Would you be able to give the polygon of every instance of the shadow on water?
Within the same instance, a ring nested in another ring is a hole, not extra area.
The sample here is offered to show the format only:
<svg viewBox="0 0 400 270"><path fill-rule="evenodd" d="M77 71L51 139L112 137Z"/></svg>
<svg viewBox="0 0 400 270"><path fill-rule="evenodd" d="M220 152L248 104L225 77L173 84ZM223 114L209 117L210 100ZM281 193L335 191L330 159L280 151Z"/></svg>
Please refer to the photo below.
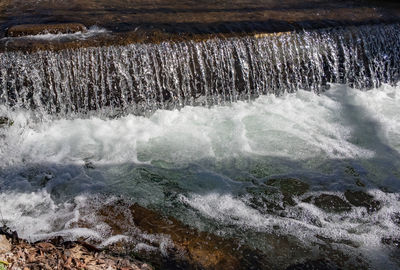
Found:
<svg viewBox="0 0 400 270"><path fill-rule="evenodd" d="M373 118L366 108L361 106L357 106L357 102L356 97L352 96L348 91L338 92L329 92L328 90L327 94L333 100L338 101L341 105L342 110L341 113L344 116L341 118L345 120L352 131L350 142L375 152L375 156L370 164L375 170L377 174L379 170L388 172L387 177L379 184L386 185L397 192L400 188L399 175L396 169L400 167L400 155L399 151L390 147L384 137L384 132L381 125L378 120ZM363 161L363 156L359 158Z"/></svg>

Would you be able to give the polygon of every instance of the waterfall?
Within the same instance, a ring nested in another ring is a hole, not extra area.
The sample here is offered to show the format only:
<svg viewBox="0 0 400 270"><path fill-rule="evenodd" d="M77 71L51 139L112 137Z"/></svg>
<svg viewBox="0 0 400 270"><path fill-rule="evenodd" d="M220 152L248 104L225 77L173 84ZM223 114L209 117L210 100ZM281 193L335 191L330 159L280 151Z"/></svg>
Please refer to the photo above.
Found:
<svg viewBox="0 0 400 270"><path fill-rule="evenodd" d="M341 83L362 89L377 87L383 83L395 84L399 80L400 70L400 28L398 24L335 28L273 34L260 34L251 36L222 39L217 38L204 41L168 42L157 44L140 43L123 46L69 49L58 51L47 50L30 53L18 51L0 52L0 104L37 110L64 115L72 113L85 113L92 111L108 110L140 114L160 108L179 108L185 105L205 105L220 104L253 98L263 94L279 94L304 89L319 93L327 88L327 83Z"/></svg>

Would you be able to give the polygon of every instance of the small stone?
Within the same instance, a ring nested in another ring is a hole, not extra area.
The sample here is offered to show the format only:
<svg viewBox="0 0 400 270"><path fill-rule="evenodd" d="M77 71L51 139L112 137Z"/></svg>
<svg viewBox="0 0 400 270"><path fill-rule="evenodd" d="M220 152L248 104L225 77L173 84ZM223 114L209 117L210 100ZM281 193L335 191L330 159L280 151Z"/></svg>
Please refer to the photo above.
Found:
<svg viewBox="0 0 400 270"><path fill-rule="evenodd" d="M12 247L10 243L4 235L0 235L0 254L10 252Z"/></svg>

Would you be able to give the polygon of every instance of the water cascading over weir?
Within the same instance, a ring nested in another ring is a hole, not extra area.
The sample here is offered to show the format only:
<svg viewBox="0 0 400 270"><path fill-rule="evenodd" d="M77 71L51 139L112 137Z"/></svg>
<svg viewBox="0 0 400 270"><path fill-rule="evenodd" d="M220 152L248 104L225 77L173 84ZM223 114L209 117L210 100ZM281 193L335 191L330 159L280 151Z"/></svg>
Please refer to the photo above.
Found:
<svg viewBox="0 0 400 270"><path fill-rule="evenodd" d="M247 99L270 93L279 94L303 89L319 92L326 88L327 83L343 83L362 89L377 87L382 83L396 83L400 75L400 57L397 52L400 47L400 26L395 24L328 29L274 34L260 34L246 37L218 38L202 41L163 42L158 44L139 43L122 46L92 47L28 53L13 51L0 53L0 102L13 106L28 108L40 108L53 113L63 113L113 108L124 111L138 113L159 108L173 108L185 105L207 105Z"/></svg>

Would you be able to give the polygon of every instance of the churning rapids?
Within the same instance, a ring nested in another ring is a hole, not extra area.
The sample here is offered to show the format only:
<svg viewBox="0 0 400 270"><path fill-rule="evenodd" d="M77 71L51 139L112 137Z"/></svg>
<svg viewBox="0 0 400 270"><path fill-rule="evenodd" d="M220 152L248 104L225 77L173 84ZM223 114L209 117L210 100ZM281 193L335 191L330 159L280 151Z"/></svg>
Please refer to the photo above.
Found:
<svg viewBox="0 0 400 270"><path fill-rule="evenodd" d="M133 251L160 249L163 256L170 256L168 235L142 233L133 222L123 230L113 231L101 207L112 205L124 213L121 200L138 203L199 230L209 232L261 252L269 263L265 268L282 269L305 260L325 258L344 268L400 269L399 250L400 232L400 88L396 86L400 73L400 29L398 25L380 25L330 31L324 30L259 37L182 43L138 44L123 47L91 48L35 53L5 52L0 55L0 115L10 120L0 126L0 209L3 220L23 237L34 241L60 235L67 239L85 238L102 247L116 242L133 243Z"/></svg>

